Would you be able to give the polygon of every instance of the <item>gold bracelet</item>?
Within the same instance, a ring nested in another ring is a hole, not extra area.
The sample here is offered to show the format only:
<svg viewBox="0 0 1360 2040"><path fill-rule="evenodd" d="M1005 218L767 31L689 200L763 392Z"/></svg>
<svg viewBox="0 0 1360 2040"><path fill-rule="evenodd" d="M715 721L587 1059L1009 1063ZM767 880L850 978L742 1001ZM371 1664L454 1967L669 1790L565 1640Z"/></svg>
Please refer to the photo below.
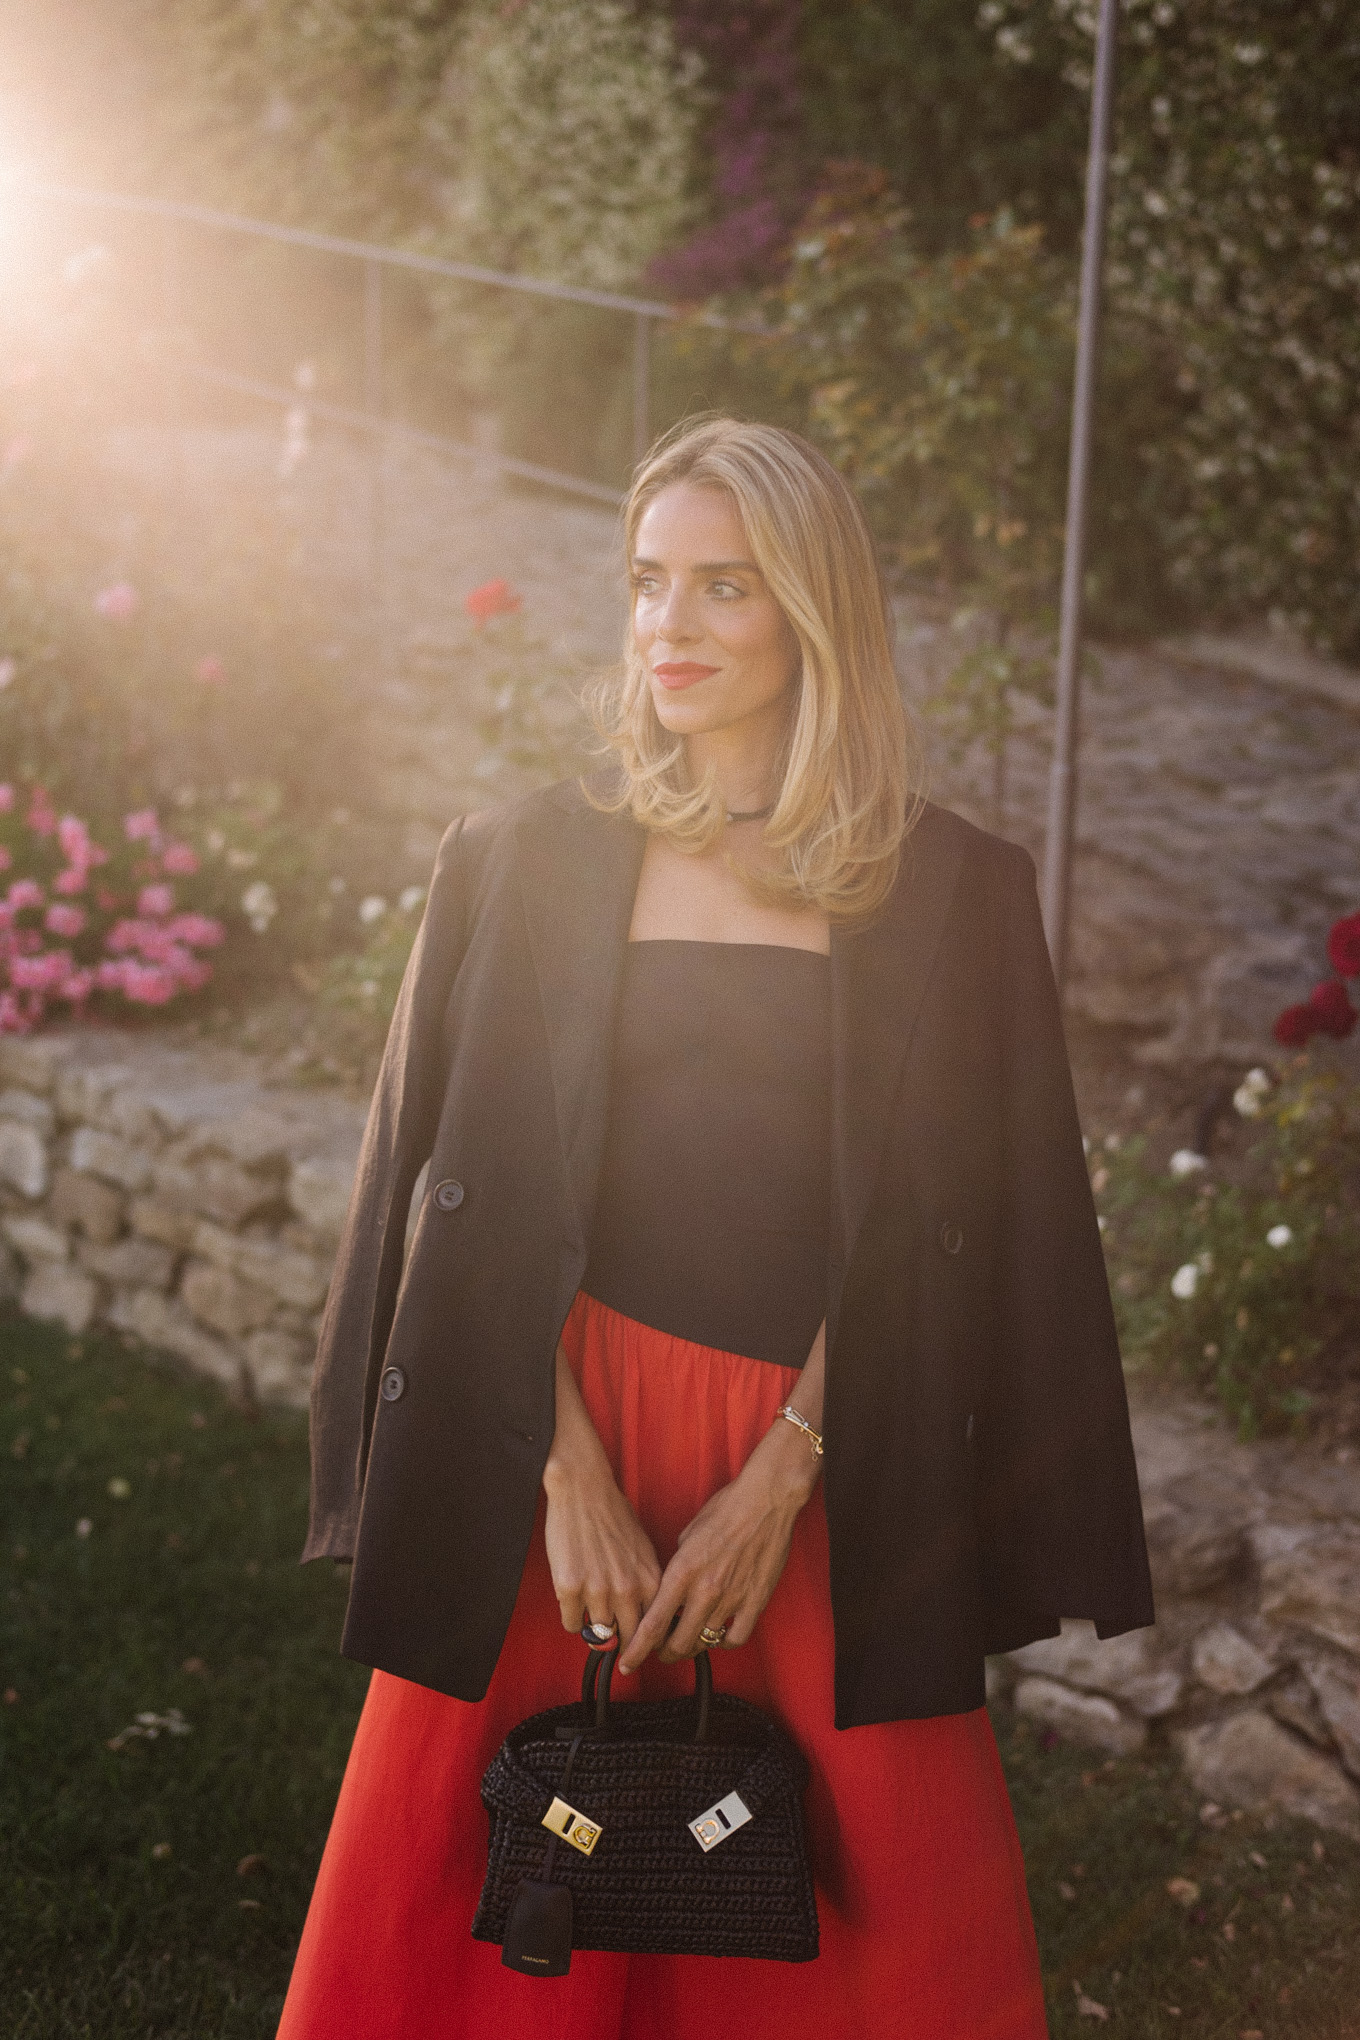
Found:
<svg viewBox="0 0 1360 2040"><path fill-rule="evenodd" d="M816 1457L824 1456L823 1436L795 1409L789 1403L778 1408L777 1415L795 1426L808 1438L811 1450Z"/></svg>

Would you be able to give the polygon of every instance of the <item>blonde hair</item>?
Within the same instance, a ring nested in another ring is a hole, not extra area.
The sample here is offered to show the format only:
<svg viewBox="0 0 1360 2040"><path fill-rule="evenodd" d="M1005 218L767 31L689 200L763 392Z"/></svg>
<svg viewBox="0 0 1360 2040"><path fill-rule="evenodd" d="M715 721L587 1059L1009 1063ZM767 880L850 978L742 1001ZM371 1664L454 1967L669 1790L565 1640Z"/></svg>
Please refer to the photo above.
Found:
<svg viewBox="0 0 1360 2040"><path fill-rule="evenodd" d="M661 491L679 482L726 491L741 517L753 560L797 640L801 661L789 718L781 782L764 840L783 857L770 869L739 868L754 894L773 904L814 905L841 921L867 918L885 902L896 878L903 840L920 812L920 750L902 702L892 659L890 612L873 542L856 498L830 463L800 436L781 428L719 416L682 424L659 442L638 471L624 509L625 543L631 561L640 518ZM712 775L696 786L687 773L683 741L665 730L655 713L648 676L629 627L621 668L594 693L595 723L622 767L618 792L592 796L609 811L625 811L687 852L703 851L718 840L725 811Z"/></svg>

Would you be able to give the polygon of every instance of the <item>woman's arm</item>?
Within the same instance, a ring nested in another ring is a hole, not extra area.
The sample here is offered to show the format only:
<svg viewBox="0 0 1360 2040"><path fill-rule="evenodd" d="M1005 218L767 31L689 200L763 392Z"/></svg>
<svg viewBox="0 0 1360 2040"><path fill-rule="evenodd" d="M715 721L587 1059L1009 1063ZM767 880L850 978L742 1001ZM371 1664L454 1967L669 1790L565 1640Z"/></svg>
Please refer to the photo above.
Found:
<svg viewBox="0 0 1360 2040"><path fill-rule="evenodd" d="M546 1532L547 1555L564 1628L578 1632L587 1621L618 1624L620 1644L628 1646L661 1581L661 1569L652 1544L618 1485L561 1346L556 1355L556 1427L542 1481L547 1501Z"/></svg>
<svg viewBox="0 0 1360 2040"><path fill-rule="evenodd" d="M785 1567L797 1516L810 1497L820 1476L821 1462L804 1434L787 1420L777 1419L750 1455L737 1478L716 1493L681 1533L678 1548L619 1662L620 1672L633 1672L654 1648L665 1662L693 1656L700 1647L700 1630L726 1625L726 1644L737 1647L749 1638ZM820 1431L825 1380L825 1324L821 1325L789 1405Z"/></svg>

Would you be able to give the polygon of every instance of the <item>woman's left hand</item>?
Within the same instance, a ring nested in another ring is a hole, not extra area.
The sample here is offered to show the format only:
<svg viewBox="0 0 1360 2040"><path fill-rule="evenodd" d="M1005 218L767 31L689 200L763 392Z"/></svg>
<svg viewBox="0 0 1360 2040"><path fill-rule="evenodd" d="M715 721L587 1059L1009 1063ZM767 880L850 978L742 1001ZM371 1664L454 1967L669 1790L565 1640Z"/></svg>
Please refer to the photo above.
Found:
<svg viewBox="0 0 1360 2040"><path fill-rule="evenodd" d="M814 1489L821 1464L794 1426L777 1420L734 1480L714 1494L680 1534L678 1548L664 1572L656 1595L619 1662L619 1672L633 1673L653 1649L664 1663L691 1657L701 1648L700 1633L705 1627L726 1628L725 1644L736 1646L747 1642L785 1567L797 1516Z"/></svg>

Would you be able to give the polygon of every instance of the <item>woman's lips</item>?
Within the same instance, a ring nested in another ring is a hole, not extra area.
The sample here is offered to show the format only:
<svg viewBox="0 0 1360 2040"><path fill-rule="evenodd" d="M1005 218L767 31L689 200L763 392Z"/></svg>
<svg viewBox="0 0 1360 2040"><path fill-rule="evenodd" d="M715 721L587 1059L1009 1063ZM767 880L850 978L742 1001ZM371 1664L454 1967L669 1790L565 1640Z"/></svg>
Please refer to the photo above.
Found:
<svg viewBox="0 0 1360 2040"><path fill-rule="evenodd" d="M653 666L653 674L662 686L670 690L680 690L688 687L718 671L716 667L689 662L683 663L668 663Z"/></svg>

